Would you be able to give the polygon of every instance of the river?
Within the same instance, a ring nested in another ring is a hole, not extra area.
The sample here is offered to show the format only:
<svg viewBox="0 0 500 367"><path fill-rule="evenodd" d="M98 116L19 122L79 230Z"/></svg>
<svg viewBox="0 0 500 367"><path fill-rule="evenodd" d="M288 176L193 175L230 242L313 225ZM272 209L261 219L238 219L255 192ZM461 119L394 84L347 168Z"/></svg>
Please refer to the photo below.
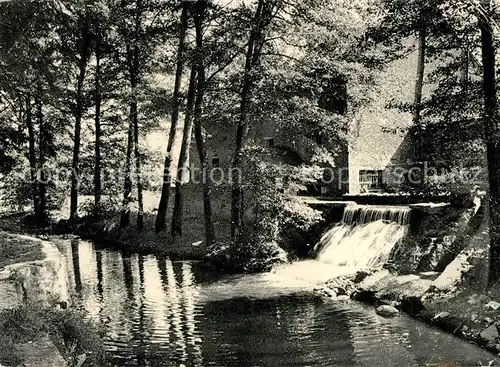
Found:
<svg viewBox="0 0 500 367"><path fill-rule="evenodd" d="M331 274L325 274L325 266L312 261L290 265L269 274L237 276L222 276L202 263L190 261L174 261L166 257L145 256L98 248L89 242L77 240L56 240L67 257L71 284L77 306L87 310L90 316L104 329L105 347L115 366L384 366L473 366L500 365L495 357L482 349L402 315L389 319L378 316L372 308L355 302L342 303L320 297L312 292L315 284Z"/></svg>

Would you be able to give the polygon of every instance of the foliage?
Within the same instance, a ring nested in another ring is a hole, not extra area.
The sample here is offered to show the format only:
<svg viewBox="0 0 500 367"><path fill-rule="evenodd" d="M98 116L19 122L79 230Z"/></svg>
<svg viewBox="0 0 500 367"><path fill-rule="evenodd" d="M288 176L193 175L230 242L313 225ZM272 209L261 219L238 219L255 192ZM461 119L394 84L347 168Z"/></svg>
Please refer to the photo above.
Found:
<svg viewBox="0 0 500 367"><path fill-rule="evenodd" d="M249 219L248 230L252 237L258 237L260 242L275 241L280 242L281 230L286 225L292 225L305 230L321 219L321 214L300 201L296 196L300 192L306 190L308 184L315 183L322 175L322 169L317 166L301 166L297 167L281 163L272 162L271 156L275 153L257 146L246 148L247 158L244 168L245 175L243 179L247 211L246 215Z"/></svg>
<svg viewBox="0 0 500 367"><path fill-rule="evenodd" d="M257 239L246 238L246 240L232 244L228 243L224 244L217 243L208 249L207 256L212 263L226 271L237 273L249 273L268 272L276 265L282 263L287 262L288 258L286 253L276 242L262 242Z"/></svg>
<svg viewBox="0 0 500 367"><path fill-rule="evenodd" d="M321 220L319 214L295 198L317 182L328 168L336 168L347 147L356 115L374 96L370 92L379 81L377 74L395 59L408 56L415 48L414 37L426 28L426 62L429 66L426 81L429 91L421 106L420 123L408 130L414 139L422 142L420 156L432 167L453 170L484 165L483 155L481 63L476 54L480 44L476 20L481 11L478 1L438 0L370 0L340 1L314 0L235 2L189 2L189 20L184 54L177 58L181 6L177 3L154 0L40 1L3 2L0 7L0 107L0 173L20 172L3 177L3 200L16 208L32 204L34 211L58 209L68 193L70 176L50 180L46 185L38 185L33 174L43 168L51 172L72 167L81 174L79 194L96 196L97 150L101 153L101 172L113 172L113 178L102 183L103 204L98 208L85 201L80 208L86 214L116 211L122 199L128 205L135 190L124 189L124 172L130 171L140 176L141 170L157 176L158 180L146 180L143 188L154 190L162 183L162 162L172 160L173 150L162 157L145 143L150 133L165 135L174 104L173 82L177 60L184 63L180 95L181 113L187 115L186 90L186 70L194 66L204 73L204 84L195 91L201 93L200 121L205 147L235 151L232 163L242 169L243 212L246 250L233 243L233 250L255 252L255 256L270 255L264 244L275 243L291 249L292 233L307 232ZM471 188L438 175L427 181L425 187L409 188L427 192L466 192ZM260 145L264 126L271 126L278 146L266 148ZM415 104L402 101L396 95L390 107L414 113ZM290 146L300 162L291 162L279 151ZM195 24L201 28L202 40L195 40ZM138 127L133 140L128 128L134 124ZM240 153L246 158L239 164Z"/></svg>
<svg viewBox="0 0 500 367"><path fill-rule="evenodd" d="M0 339L0 363L10 364L22 362L13 347L15 344L33 342L47 334L49 334L68 361L69 365L74 366L78 357L85 354L86 358L83 366L104 366L106 361L102 346L101 337L96 331L94 326L83 313L73 310L46 310L34 305L29 305L7 310L0 312L0 328L2 337Z"/></svg>

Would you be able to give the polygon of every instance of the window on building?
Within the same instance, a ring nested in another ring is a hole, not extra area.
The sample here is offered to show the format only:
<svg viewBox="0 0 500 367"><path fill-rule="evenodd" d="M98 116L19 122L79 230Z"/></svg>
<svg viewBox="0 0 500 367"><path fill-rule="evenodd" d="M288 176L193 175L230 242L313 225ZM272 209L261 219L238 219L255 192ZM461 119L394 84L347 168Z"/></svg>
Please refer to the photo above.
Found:
<svg viewBox="0 0 500 367"><path fill-rule="evenodd" d="M322 145L325 144L325 140L323 134L320 132L316 132L315 135L315 140L318 145Z"/></svg>
<svg viewBox="0 0 500 367"><path fill-rule="evenodd" d="M326 82L320 95L318 103L319 107L326 110L342 115L344 115L347 111L347 102L348 98L347 87L347 81L345 77L341 75L337 75Z"/></svg>
<svg viewBox="0 0 500 367"><path fill-rule="evenodd" d="M274 138L270 137L263 139L264 143L267 147L274 147Z"/></svg>
<svg viewBox="0 0 500 367"><path fill-rule="evenodd" d="M321 196L326 196L328 192L328 188L325 186L321 186L320 190Z"/></svg>
<svg viewBox="0 0 500 367"><path fill-rule="evenodd" d="M359 170L359 182L362 190L376 190L382 188L382 170Z"/></svg>
<svg viewBox="0 0 500 367"><path fill-rule="evenodd" d="M216 154L215 153L212 159L212 165L215 169L216 168L220 167L220 159L218 155Z"/></svg>

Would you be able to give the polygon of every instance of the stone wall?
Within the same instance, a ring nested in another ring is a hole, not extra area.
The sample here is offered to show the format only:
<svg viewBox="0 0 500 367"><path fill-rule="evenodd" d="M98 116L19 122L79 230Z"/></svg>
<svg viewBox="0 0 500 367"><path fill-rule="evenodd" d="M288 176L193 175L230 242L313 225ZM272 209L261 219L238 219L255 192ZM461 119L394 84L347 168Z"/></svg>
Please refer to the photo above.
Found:
<svg viewBox="0 0 500 367"><path fill-rule="evenodd" d="M441 206L429 207L413 205L411 218L410 231L401 244L394 248L389 261L386 267L395 273L402 274L418 273L431 271L442 272L464 248L473 235L477 233L484 216L480 198L476 198L473 206L469 208L458 208L451 206Z"/></svg>
<svg viewBox="0 0 500 367"><path fill-rule="evenodd" d="M65 308L70 302L69 285L65 258L54 244L50 242L44 241L25 236L18 236L20 240L33 241L39 241L42 246L42 250L45 255L45 259L36 261L15 264L7 266L0 271L0 310L3 309L19 306L25 303L34 303L44 306L51 306L59 304Z"/></svg>

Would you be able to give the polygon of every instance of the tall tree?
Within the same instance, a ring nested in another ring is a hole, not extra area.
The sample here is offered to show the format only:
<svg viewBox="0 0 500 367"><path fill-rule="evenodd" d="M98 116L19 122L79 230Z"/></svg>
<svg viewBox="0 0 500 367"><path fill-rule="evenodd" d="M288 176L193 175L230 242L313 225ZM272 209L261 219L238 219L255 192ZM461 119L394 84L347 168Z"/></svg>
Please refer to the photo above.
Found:
<svg viewBox="0 0 500 367"><path fill-rule="evenodd" d="M203 25L206 14L207 4L205 0L200 0L193 8L193 17L195 26L196 48L196 54L197 84L196 96L194 108L194 132L197 150L200 163L202 170L203 202L205 227L205 236L207 246L211 246L215 241L215 234L213 220L211 196L211 182L207 179L208 169L208 158L202 128L203 107L205 91L205 62L204 58Z"/></svg>
<svg viewBox="0 0 500 367"><path fill-rule="evenodd" d="M33 207L35 218L39 218L43 215L40 212L40 206L37 183L37 169L36 146L36 140L35 131L32 112L32 105L31 96L29 93L25 98L25 120L28 132L28 158L30 169L30 179L32 184L30 189L32 197Z"/></svg>
<svg viewBox="0 0 500 367"><path fill-rule="evenodd" d="M188 168L188 157L191 141L194 106L197 86L197 69L196 64L193 64L191 68L189 84L188 89L186 109L184 123L183 134L179 156L178 163L178 168L176 177L174 206L172 218L172 224L171 233L174 238L182 235L182 222L183 200L183 188L185 181L190 179L186 175Z"/></svg>
<svg viewBox="0 0 500 367"><path fill-rule="evenodd" d="M479 15L479 20L481 35L481 43L483 70L484 110L484 128L485 136L489 183L490 241L490 252L489 283L490 286L496 283L500 278L500 154L498 117L498 107L495 70L495 49L493 41L493 30L490 17L491 11L489 2L483 1L483 10Z"/></svg>
<svg viewBox="0 0 500 367"><path fill-rule="evenodd" d="M74 115L75 121L73 138L74 142L72 164L71 188L70 199L70 220L74 220L77 214L78 206L79 165L81 142L81 128L82 120L85 108L84 91L84 83L86 75L87 67L91 51L91 34L88 16L87 9L83 9L83 14L78 16L77 22L78 32L77 43L78 51L77 57L78 68L78 72L76 89Z"/></svg>
<svg viewBox="0 0 500 367"><path fill-rule="evenodd" d="M236 143L232 169L233 174L232 181L231 226L231 241L234 242L240 238L244 217L244 198L242 178L241 172L245 146L249 129L248 122L248 112L255 82L255 68L259 65L265 40L264 33L276 14L275 11L279 4L278 2L265 0L258 0L256 8L251 21L244 67L242 84L240 94L240 98L239 113L237 122Z"/></svg>
<svg viewBox="0 0 500 367"><path fill-rule="evenodd" d="M141 62L139 54L141 25L143 13L142 4L141 0L136 0L135 21L135 27L132 45L127 45L127 57L129 70L130 82L132 93L130 104L130 118L133 124L135 168L136 172L137 193L138 201L137 225L139 231L142 231L144 221L143 217L144 213L143 202L143 190L141 172L141 159L139 147L139 124L138 107L137 94L138 80L140 77L140 62Z"/></svg>
<svg viewBox="0 0 500 367"><path fill-rule="evenodd" d="M43 91L41 86L39 86L37 94L35 98L36 117L37 117L39 132L39 150L38 173L38 178L37 176L38 183L39 205L36 221L39 223L45 223L47 220L47 178L45 170L46 170L46 159L48 135L47 128L44 117L42 95Z"/></svg>
<svg viewBox="0 0 500 367"><path fill-rule="evenodd" d="M130 222L130 204L132 192L132 180L131 175L132 155L134 143L134 125L133 120L131 117L128 122L127 142L126 155L125 165L124 180L124 185L122 206L120 222L120 228L124 228L128 226Z"/></svg>
<svg viewBox="0 0 500 367"><path fill-rule="evenodd" d="M100 25L97 21L94 39L95 39L95 77L94 82L95 104L94 126L95 130L94 171L94 205L96 214L100 214L102 192L101 175L101 118L102 97L101 82L101 67L102 49L101 45L102 41L102 32L100 28Z"/></svg>
<svg viewBox="0 0 500 367"><path fill-rule="evenodd" d="M179 117L179 113L181 102L180 90L184 65L185 40L188 26L189 14L189 2L183 2L181 11L178 44L176 56L176 70L173 95L173 106L165 156L162 188L155 225L156 233L166 229L166 219L171 187L171 176L172 148Z"/></svg>
<svg viewBox="0 0 500 367"><path fill-rule="evenodd" d="M420 127L422 104L422 98L424 82L425 65L426 49L426 41L427 33L424 16L422 14L421 24L420 29L418 33L418 48L417 69L415 87L414 99L413 124L418 131ZM415 159L420 162L421 159L421 151L422 149L420 139L417 139L416 145L417 153ZM419 136L422 134L418 134Z"/></svg>

